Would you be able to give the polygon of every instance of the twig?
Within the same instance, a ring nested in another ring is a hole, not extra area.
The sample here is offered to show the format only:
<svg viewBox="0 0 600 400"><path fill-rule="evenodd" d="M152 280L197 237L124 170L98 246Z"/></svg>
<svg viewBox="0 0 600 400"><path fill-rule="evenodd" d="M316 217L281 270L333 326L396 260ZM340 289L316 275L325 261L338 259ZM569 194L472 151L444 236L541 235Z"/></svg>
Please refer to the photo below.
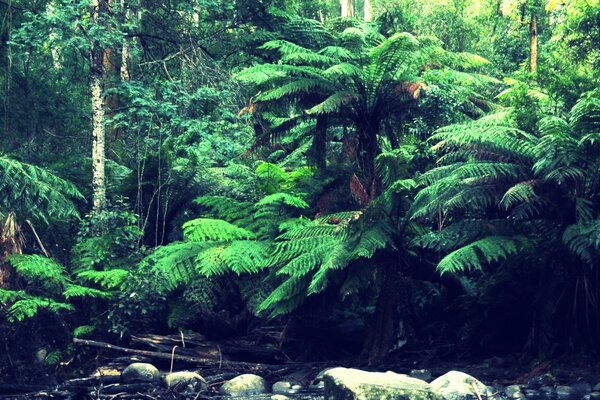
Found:
<svg viewBox="0 0 600 400"><path fill-rule="evenodd" d="M471 381L471 386L472 386L475 393L478 399L479 400L483 400L481 395L476 385L476 383L475 381Z"/></svg>
<svg viewBox="0 0 600 400"><path fill-rule="evenodd" d="M172 349L171 356L171 360L169 373L167 377L167 387L170 387L172 371L173 371L174 362L175 350L178 346L176 344Z"/></svg>

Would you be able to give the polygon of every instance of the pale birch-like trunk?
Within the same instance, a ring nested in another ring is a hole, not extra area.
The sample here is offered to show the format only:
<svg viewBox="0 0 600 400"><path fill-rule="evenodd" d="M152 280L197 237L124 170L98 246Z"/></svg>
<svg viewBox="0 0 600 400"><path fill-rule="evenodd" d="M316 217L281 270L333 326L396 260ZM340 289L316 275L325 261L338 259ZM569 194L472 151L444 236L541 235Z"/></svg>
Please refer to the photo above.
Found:
<svg viewBox="0 0 600 400"><path fill-rule="evenodd" d="M122 41L121 58L120 72L120 76L122 81L128 81L131 79L129 67L130 52L130 45L128 37L124 37ZM126 3L126 0L122 0L121 4L124 11L124 18L126 22L131 18L132 13L130 9Z"/></svg>
<svg viewBox="0 0 600 400"><path fill-rule="evenodd" d="M530 22L529 32L530 34L530 72L536 72L538 64L538 60L539 56L538 51L538 38L537 17L535 14L532 14Z"/></svg>
<svg viewBox="0 0 600 400"><path fill-rule="evenodd" d="M105 115L103 92L103 86L105 77L104 64L104 50L98 41L93 41L90 52L90 86L92 113L92 132L93 136L92 151L92 180L93 202L93 212L98 213L102 212L106 203L106 179L105 172L106 152L105 148L106 144ZM102 12L107 8L107 4L105 0L93 0L92 22L97 23Z"/></svg>
<svg viewBox="0 0 600 400"><path fill-rule="evenodd" d="M102 77L97 74L92 74L90 85L92 102L92 126L93 134L92 157L92 172L93 204L93 212L101 212L106 202L105 158L105 116L104 103L102 93Z"/></svg>
<svg viewBox="0 0 600 400"><path fill-rule="evenodd" d="M363 11L364 19L365 22L369 22L372 21L373 17L373 11L372 7L371 0L364 0L364 7Z"/></svg>
<svg viewBox="0 0 600 400"><path fill-rule="evenodd" d="M354 8L354 0L340 0L341 2L341 16L344 17L352 17L355 15Z"/></svg>

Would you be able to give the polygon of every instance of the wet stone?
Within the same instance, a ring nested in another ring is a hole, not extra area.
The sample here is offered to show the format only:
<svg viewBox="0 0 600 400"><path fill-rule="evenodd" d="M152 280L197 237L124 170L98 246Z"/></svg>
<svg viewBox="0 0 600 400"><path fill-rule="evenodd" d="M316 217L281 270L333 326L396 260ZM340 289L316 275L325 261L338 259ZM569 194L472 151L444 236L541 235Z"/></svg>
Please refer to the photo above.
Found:
<svg viewBox="0 0 600 400"><path fill-rule="evenodd" d="M180 371L165 375L163 379L164 382L167 387L172 388L176 391L182 393L190 393L199 392L207 389L206 382L202 376L194 372L188 371Z"/></svg>
<svg viewBox="0 0 600 400"><path fill-rule="evenodd" d="M577 398L581 398L586 395L591 393L592 391L592 387L589 383L585 382L578 382L571 385L571 387L574 392L574 396Z"/></svg>
<svg viewBox="0 0 600 400"><path fill-rule="evenodd" d="M551 374L547 373L533 378L528 382L527 386L530 388L535 389L539 389L542 387L551 387L556 385L556 378Z"/></svg>
<svg viewBox="0 0 600 400"><path fill-rule="evenodd" d="M283 381L278 381L273 384L272 388L272 392L275 394L294 394L301 390L302 386L293 382Z"/></svg>
<svg viewBox="0 0 600 400"><path fill-rule="evenodd" d="M591 400L600 400L600 391L594 391L590 393L590 396Z"/></svg>
<svg viewBox="0 0 600 400"><path fill-rule="evenodd" d="M266 381L260 376L252 374L243 374L232 379L223 384L219 390L221 394L229 396L247 396L267 393L268 391Z"/></svg>
<svg viewBox="0 0 600 400"><path fill-rule="evenodd" d="M524 392L524 394L527 400L541 400L542 398L543 397L541 392L537 390L533 389L526 389Z"/></svg>
<svg viewBox="0 0 600 400"><path fill-rule="evenodd" d="M508 399L522 399L525 397L519 385L510 385L505 388L505 393Z"/></svg>
<svg viewBox="0 0 600 400"><path fill-rule="evenodd" d="M157 382L160 378L160 374L158 370L154 365L147 363L133 363L124 369L121 375L121 379L124 383L141 382Z"/></svg>
<svg viewBox="0 0 600 400"><path fill-rule="evenodd" d="M568 386L557 386L556 389L556 396L557 400L575 400L576 398L576 393L574 389L572 387Z"/></svg>

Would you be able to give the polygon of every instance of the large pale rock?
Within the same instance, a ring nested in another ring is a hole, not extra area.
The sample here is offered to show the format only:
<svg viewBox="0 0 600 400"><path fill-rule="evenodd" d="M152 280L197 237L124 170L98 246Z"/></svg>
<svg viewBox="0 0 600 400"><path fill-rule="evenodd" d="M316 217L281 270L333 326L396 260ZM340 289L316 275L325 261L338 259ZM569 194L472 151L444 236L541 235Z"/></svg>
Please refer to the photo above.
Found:
<svg viewBox="0 0 600 400"><path fill-rule="evenodd" d="M325 389L325 399L330 400L443 400L442 396L435 391L427 382L404 375L391 372L368 372L356 369L334 368L325 372L323 377Z"/></svg>
<svg viewBox="0 0 600 400"><path fill-rule="evenodd" d="M458 371L450 371L431 382L431 386L435 389L447 400L464 400L477 399L477 391L483 399L492 394L485 384L484 384L475 378L465 373Z"/></svg>
<svg viewBox="0 0 600 400"><path fill-rule="evenodd" d="M227 396L245 396L263 394L268 393L267 383L262 377L251 374L243 374L232 379L223 384L220 389L220 393Z"/></svg>
<svg viewBox="0 0 600 400"><path fill-rule="evenodd" d="M124 369L121 375L121 379L124 383L139 382L155 382L160 380L160 374L157 368L151 364L147 363L133 363Z"/></svg>
<svg viewBox="0 0 600 400"><path fill-rule="evenodd" d="M181 393L190 393L199 392L207 389L207 384L203 377L198 374L198 373L190 371L179 371L168 374L163 377L163 381L167 387L172 388Z"/></svg>

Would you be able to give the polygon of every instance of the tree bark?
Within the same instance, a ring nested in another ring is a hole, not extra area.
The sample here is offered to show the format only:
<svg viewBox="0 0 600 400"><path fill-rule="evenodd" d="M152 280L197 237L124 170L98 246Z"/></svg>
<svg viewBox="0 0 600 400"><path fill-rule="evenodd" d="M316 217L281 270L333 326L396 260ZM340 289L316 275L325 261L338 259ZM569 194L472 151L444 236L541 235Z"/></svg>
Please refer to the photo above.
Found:
<svg viewBox="0 0 600 400"><path fill-rule="evenodd" d="M537 21L537 17L534 12L531 17L529 29L530 37L530 72L536 72L538 65L538 57L539 59L538 50L538 34Z"/></svg>
<svg viewBox="0 0 600 400"><path fill-rule="evenodd" d="M380 185L379 178L376 171L375 164L375 159L380 152L378 140L378 134L379 126L376 124L371 124L367 123L366 125L358 128L358 158L361 178L371 200L372 200L380 194Z"/></svg>
<svg viewBox="0 0 600 400"><path fill-rule="evenodd" d="M373 17L373 12L372 7L371 0L364 0L364 10L363 8L364 20L365 22L369 22L372 21Z"/></svg>
<svg viewBox="0 0 600 400"><path fill-rule="evenodd" d="M394 327L397 320L398 284L399 278L397 269L393 264L387 263L379 270L381 286L377 300L375 311L369 325L362 352L361 358L367 360L368 364L372 365L380 361L385 358L392 347L394 340Z"/></svg>
<svg viewBox="0 0 600 400"><path fill-rule="evenodd" d="M341 2L341 17L352 17L355 15L354 0L340 0Z"/></svg>
<svg viewBox="0 0 600 400"><path fill-rule="evenodd" d="M327 115L318 115L316 122L315 133L313 137L312 148L311 147L312 158L314 159L315 165L318 169L324 169L326 166L327 138Z"/></svg>
<svg viewBox="0 0 600 400"><path fill-rule="evenodd" d="M97 41L93 41L90 53L90 85L92 112L92 132L93 136L92 151L92 179L93 201L93 211L98 214L103 210L106 202L105 156L105 144L106 138L104 101L103 97L105 74L105 51L102 45ZM106 0L93 0L92 23L99 23L99 17L107 10L108 6Z"/></svg>

